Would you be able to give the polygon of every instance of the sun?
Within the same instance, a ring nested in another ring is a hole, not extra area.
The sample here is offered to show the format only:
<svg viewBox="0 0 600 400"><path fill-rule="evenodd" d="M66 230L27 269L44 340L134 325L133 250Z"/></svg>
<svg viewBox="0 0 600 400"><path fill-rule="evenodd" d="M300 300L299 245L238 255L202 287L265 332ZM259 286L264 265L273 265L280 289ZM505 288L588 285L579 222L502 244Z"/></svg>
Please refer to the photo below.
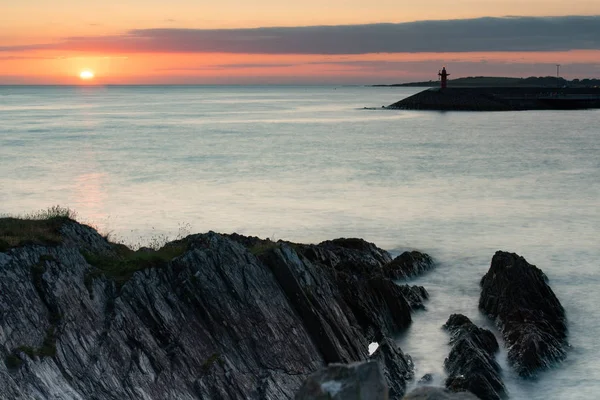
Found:
<svg viewBox="0 0 600 400"><path fill-rule="evenodd" d="M84 70L80 72L79 77L83 80L90 80L94 78L94 72L90 70Z"/></svg>

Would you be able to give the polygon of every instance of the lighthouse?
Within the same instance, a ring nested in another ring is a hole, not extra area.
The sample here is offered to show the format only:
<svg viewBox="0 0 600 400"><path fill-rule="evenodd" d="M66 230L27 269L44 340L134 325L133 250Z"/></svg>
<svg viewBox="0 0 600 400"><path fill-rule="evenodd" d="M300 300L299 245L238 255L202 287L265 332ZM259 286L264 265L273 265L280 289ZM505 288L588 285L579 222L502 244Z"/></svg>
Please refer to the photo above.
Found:
<svg viewBox="0 0 600 400"><path fill-rule="evenodd" d="M445 67L443 67L441 71L437 74L441 77L441 88L444 89L447 87L447 77L451 74L447 73L447 72Z"/></svg>

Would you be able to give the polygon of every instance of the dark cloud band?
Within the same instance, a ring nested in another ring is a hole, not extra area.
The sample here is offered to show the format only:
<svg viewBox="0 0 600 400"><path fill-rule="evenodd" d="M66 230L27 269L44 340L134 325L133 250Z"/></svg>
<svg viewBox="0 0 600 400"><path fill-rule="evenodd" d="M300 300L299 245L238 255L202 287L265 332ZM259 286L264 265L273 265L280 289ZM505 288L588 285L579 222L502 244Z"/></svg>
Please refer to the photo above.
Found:
<svg viewBox="0 0 600 400"><path fill-rule="evenodd" d="M514 17L412 22L408 23L330 26L280 27L245 29L137 29L117 36L72 37L56 44L14 47L0 47L0 51L13 51L37 49L52 49L132 53L151 52L204 53L209 52L267 54L321 54L325 55L348 54L423 52L536 51L551 51L600 49L600 16L567 16L563 17Z"/></svg>

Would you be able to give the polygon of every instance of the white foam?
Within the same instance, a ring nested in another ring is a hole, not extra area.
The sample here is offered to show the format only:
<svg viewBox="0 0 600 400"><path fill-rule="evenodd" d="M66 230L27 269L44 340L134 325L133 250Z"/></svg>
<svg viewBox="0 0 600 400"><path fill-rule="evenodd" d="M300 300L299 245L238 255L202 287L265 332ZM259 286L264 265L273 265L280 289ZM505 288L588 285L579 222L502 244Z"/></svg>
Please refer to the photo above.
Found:
<svg viewBox="0 0 600 400"><path fill-rule="evenodd" d="M321 384L321 388L323 391L328 393L332 397L333 397L339 393L342 387L342 383L338 381L328 381Z"/></svg>
<svg viewBox="0 0 600 400"><path fill-rule="evenodd" d="M377 342L372 342L368 347L369 355L371 355L378 349L379 345Z"/></svg>

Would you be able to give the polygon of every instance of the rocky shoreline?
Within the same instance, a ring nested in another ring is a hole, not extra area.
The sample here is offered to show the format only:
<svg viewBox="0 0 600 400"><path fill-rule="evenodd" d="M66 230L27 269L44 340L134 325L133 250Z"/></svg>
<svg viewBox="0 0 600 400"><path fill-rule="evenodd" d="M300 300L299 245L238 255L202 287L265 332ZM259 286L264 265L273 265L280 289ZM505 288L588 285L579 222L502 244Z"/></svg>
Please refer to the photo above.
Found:
<svg viewBox="0 0 600 400"><path fill-rule="evenodd" d="M4 398L23 399L402 399L503 398L507 396L494 355L499 346L491 332L474 326L466 316L452 316L446 325L452 348L445 365L448 375L445 389L423 387L407 395L407 383L415 379L413 360L396 345L393 337L410 326L413 312L424 312L428 296L427 289L402 282L431 270L436 266L430 255L408 251L393 259L389 253L361 239L338 239L310 245L210 232L167 243L162 248L133 250L109 241L93 229L63 216L41 221L21 221L11 218L0 218L0 379L0 392ZM565 314L542 272L517 255L498 252L482 282L481 310L496 321L508 348L512 367L525 377L563 359L567 347ZM370 356L367 346L376 341L380 347Z"/></svg>

